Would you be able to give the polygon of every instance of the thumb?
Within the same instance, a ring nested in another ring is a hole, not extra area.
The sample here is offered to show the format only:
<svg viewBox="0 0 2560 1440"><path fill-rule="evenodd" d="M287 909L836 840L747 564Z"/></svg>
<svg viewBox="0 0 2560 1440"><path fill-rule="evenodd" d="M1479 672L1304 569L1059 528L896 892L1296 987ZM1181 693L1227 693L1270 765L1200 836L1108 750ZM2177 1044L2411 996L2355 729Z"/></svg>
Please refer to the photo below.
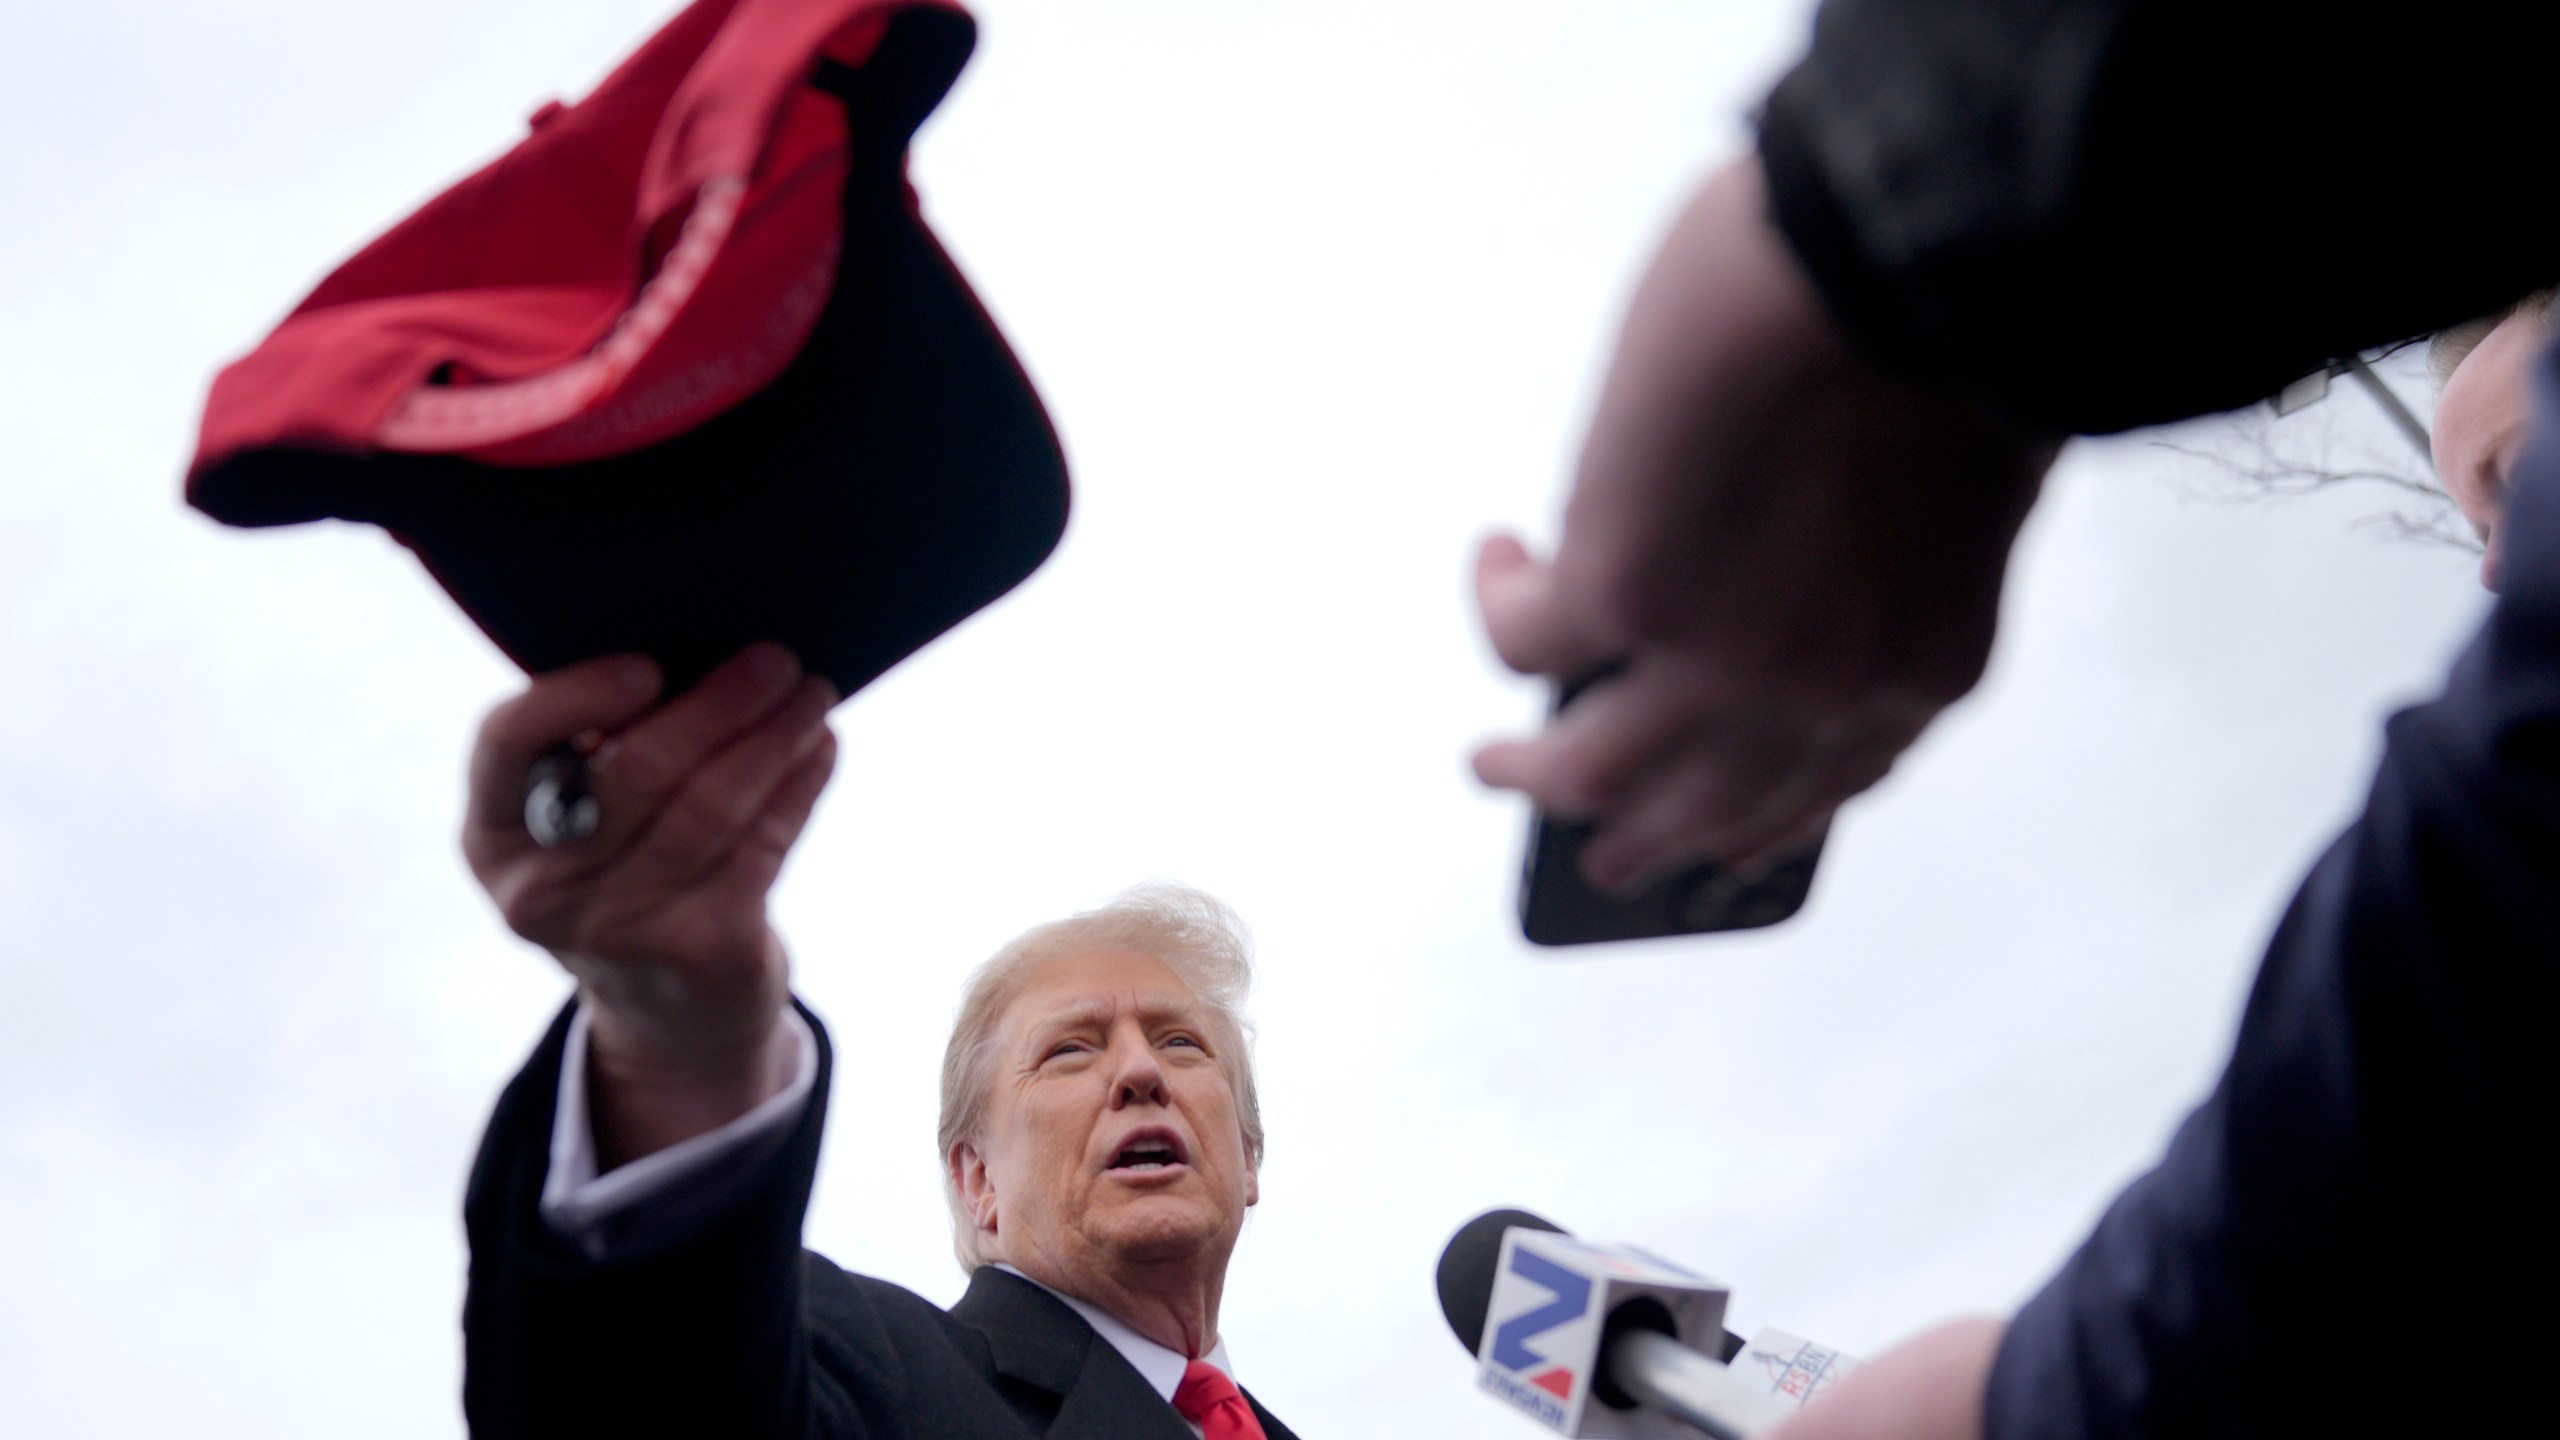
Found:
<svg viewBox="0 0 2560 1440"><path fill-rule="evenodd" d="M1516 536L1499 532L1481 542L1475 569L1476 602L1488 637L1502 663L1523 674L1572 675L1594 670L1612 658L1599 643L1573 624L1556 588L1554 566L1533 556Z"/></svg>

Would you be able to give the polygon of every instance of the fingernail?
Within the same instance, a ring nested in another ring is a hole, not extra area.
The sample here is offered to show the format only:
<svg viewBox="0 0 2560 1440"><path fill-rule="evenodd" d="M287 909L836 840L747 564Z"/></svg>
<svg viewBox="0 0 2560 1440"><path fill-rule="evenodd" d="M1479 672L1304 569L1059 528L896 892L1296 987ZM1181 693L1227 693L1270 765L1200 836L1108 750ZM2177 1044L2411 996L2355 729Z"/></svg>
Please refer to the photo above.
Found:
<svg viewBox="0 0 2560 1440"><path fill-rule="evenodd" d="M766 685L780 686L797 677L801 667L788 649L777 643L768 641L755 643L743 653L743 662L751 679Z"/></svg>
<svg viewBox="0 0 2560 1440"><path fill-rule="evenodd" d="M609 678L614 687L636 694L653 693L661 683L659 666L649 657L638 653L615 657L610 661Z"/></svg>
<svg viewBox="0 0 2560 1440"><path fill-rule="evenodd" d="M804 733L794 747L793 756L795 761L804 760L829 741L831 734L830 728L822 723L812 727Z"/></svg>

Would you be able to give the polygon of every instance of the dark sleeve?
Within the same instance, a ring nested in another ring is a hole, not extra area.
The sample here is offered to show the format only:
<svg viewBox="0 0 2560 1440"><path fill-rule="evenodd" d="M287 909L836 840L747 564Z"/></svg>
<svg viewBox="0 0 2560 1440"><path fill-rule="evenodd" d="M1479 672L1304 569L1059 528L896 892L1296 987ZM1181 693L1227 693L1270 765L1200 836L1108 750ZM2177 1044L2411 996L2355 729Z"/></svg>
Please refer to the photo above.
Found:
<svg viewBox="0 0 2560 1440"><path fill-rule="evenodd" d="M2014 1320L1989 1380L1986 1438L2496 1433L2527 1385L2558 1268L2543 1168L2559 1091L2549 1033L2560 1012L2560 453L2549 425L2560 397L2547 361L2538 396L2544 428L2510 504L2508 588L2436 700L2395 716L2365 809L2312 871L2272 939L2225 1073L2152 1171L2128 1188L2061 1272Z"/></svg>
<svg viewBox="0 0 2560 1440"><path fill-rule="evenodd" d="M812 1405L801 1226L820 1148L832 1054L823 1027L803 1009L818 1040L820 1069L811 1103L783 1148L761 1165L754 1184L684 1240L638 1257L592 1261L552 1232L538 1214L569 1014L565 1009L498 1103L469 1181L465 1218L471 1254L465 1313L465 1413L476 1440L667 1434L776 1437L803 1435ZM840 1404L828 1403L833 1436L864 1433Z"/></svg>
<svg viewBox="0 0 2560 1440"><path fill-rule="evenodd" d="M1880 362L1963 390L2023 426L2054 433L2102 433L2261 400L2330 358L2477 317L2560 278L2560 250L2534 220L2560 9L2459 1L2394 7L2312 0L1825 0L1808 54L1769 97L1760 139L1776 219L1843 325Z"/></svg>

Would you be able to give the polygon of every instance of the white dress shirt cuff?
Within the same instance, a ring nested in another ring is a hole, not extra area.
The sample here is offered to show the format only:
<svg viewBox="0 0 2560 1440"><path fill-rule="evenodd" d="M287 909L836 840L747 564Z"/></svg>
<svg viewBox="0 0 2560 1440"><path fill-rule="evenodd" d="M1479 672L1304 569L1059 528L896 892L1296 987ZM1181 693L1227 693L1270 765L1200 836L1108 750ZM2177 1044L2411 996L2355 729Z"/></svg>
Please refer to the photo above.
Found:
<svg viewBox="0 0 2560 1440"><path fill-rule="evenodd" d="M746 1189L760 1165L779 1151L811 1102L819 1069L816 1037L795 1008L784 1013L798 1055L794 1076L783 1090L729 1123L599 1175L587 1089L588 1015L582 1004L572 1017L563 1052L548 1167L539 1205L540 1216L553 1232L596 1261L627 1259L668 1246L694 1232Z"/></svg>

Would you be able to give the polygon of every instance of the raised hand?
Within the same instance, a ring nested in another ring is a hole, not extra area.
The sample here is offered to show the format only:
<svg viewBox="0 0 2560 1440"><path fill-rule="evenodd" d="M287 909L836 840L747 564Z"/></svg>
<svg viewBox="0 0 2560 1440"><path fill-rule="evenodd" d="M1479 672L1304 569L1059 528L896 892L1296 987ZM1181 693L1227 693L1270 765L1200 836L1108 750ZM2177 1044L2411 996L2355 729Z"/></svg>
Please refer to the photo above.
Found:
<svg viewBox="0 0 2560 1440"><path fill-rule="evenodd" d="M1486 541L1478 560L1478 603L1495 650L1513 669L1568 680L1619 665L1537 738L1483 746L1474 762L1484 782L1525 791L1551 814L1597 822L1582 859L1590 881L1617 890L1703 857L1755 863L1817 834L1839 804L1879 780L1937 713L1976 683L1988 658L2007 555L2056 446L2007 432L1960 398L1888 375L1851 350L1768 217L1757 160L1721 171L1694 197L1638 290L1587 438L1556 557L1544 564L1507 535Z"/></svg>
<svg viewBox="0 0 2560 1440"><path fill-rule="evenodd" d="M838 696L779 646L760 644L741 652L690 690L653 709L662 685L655 665L640 656L605 657L544 675L485 719L471 761L463 853L513 930L550 951L577 978L589 1014L590 1072L600 1159L610 1166L726 1123L787 1084L792 1056L782 1018L788 999L788 955L767 919L767 894L833 769L834 742L823 718ZM528 767L548 748L585 736L602 821L593 836L556 850L538 846L523 826L523 787Z"/></svg>

